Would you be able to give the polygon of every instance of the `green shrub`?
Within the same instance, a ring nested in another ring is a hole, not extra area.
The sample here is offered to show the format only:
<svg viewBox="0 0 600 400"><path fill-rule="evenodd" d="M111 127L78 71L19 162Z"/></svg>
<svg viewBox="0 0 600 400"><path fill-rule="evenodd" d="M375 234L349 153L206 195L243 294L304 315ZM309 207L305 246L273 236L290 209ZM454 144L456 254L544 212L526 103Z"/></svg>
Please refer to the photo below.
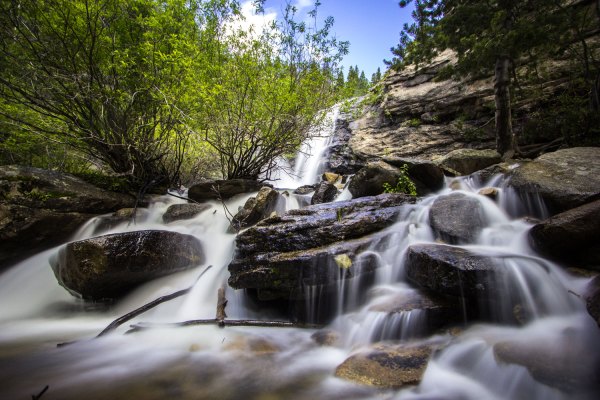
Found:
<svg viewBox="0 0 600 400"><path fill-rule="evenodd" d="M414 183L410 178L408 174L408 164L403 164L400 168L401 173L395 186L393 186L387 182L383 184L384 193L404 193L413 196L417 195L416 187Z"/></svg>

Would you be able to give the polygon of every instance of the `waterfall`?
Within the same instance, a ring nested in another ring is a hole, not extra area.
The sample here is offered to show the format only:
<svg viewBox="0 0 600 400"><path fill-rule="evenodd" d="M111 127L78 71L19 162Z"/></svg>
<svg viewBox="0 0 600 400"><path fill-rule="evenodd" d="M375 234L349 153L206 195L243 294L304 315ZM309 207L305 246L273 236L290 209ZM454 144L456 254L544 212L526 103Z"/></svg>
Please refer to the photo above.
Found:
<svg viewBox="0 0 600 400"><path fill-rule="evenodd" d="M593 392L554 389L545 377L539 377L520 365L500 359L508 343L527 349L546 346L550 350L558 350L551 360L566 374L580 373L582 360L570 354L596 356L600 334L577 297L588 280L573 277L532 251L525 238L531 223L519 218L527 212L542 216L546 212L536 199L523 199L511 192L500 178L484 183L497 187L501 194L497 203L476 193L483 184L463 179L461 192L481 203L485 225L474 244L458 246L473 253L488 256L500 263L503 272L494 278L494 286L502 295L498 298L483 298L478 308L489 318L471 326L465 309L455 314L458 333L440 329L437 308L390 309L398 300L422 295L407 278L406 254L410 246L435 243L435 234L429 225L429 211L436 199L451 192L448 188L404 207L395 224L384 230L364 256L376 259L379 265L368 290L352 280L340 281L338 304L307 305L318 313L321 306L335 307L340 315L327 327L340 335L339 346L317 346L311 338L314 329L239 327L221 329L215 326L163 327L127 335L128 325L141 322L168 323L197 319L214 318L217 301L216 291L228 278L227 266L233 256L235 235L227 232L229 224L223 204L211 201L210 209L191 219L164 224L161 218L168 206L184 201L170 196L157 197L135 224L126 222L102 229L102 217L93 218L71 238L78 240L101 234L149 229L167 230L193 235L205 245L207 260L193 269L168 276L144 284L111 306L77 300L56 283L48 262L58 248L47 250L22 262L0 275L0 382L4 398L28 398L49 386L46 396L59 399L165 398L224 399L277 397L295 399L379 398L398 399L593 399ZM379 342L414 343L429 337L445 343L429 363L420 385L400 390L381 390L346 382L333 376L335 368L357 349ZM281 188L316 182L322 155L327 147L327 137L318 137L304 147L294 166L298 179L277 181ZM126 323L113 334L89 341L114 319L154 299L189 286L208 266L212 265L187 295L164 304ZM226 290L228 318L270 318L261 307L242 292ZM226 208L236 211L253 193L228 199ZM290 194L286 207L298 207L299 199ZM73 345L57 348L57 343L76 341ZM513 322L518 311L520 324ZM335 121L336 109L332 110L331 119ZM310 151L314 157L303 158Z"/></svg>

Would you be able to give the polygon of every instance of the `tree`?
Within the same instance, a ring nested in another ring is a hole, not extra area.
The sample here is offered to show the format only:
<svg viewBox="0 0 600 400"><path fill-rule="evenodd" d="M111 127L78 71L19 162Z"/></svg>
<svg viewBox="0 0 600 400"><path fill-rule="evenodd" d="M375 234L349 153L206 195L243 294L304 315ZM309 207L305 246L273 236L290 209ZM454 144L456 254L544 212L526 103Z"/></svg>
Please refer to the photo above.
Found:
<svg viewBox="0 0 600 400"><path fill-rule="evenodd" d="M176 182L190 135L182 110L182 100L189 100L185 88L192 82L191 67L198 54L196 43L200 31L196 21L198 6L194 0L127 0L2 0L0 12L0 114L22 130L72 146L109 166L117 173L130 176L135 183L142 185L152 180Z"/></svg>
<svg viewBox="0 0 600 400"><path fill-rule="evenodd" d="M376 72L372 74L370 85L373 86L375 85L381 80L382 76L379 66Z"/></svg>
<svg viewBox="0 0 600 400"><path fill-rule="evenodd" d="M327 18L322 29L311 28L304 22L295 21L296 8L288 4L282 22L276 22L262 30L257 29L248 31L236 29L233 22L215 25L215 35L222 39L204 51L214 62L200 73L200 79L205 85L193 116L203 133L203 138L220 154L222 173L225 178L268 179L275 166L278 158L296 152L302 142L311 134L310 127L315 125L323 115L323 110L332 104L335 97L335 76L339 77L337 64L347 50L347 43L328 37L334 19ZM316 20L317 1L310 16ZM258 2L259 9L263 2Z"/></svg>
<svg viewBox="0 0 600 400"><path fill-rule="evenodd" d="M564 16L559 6L560 1L536 0L415 0L414 24L404 26L399 46L393 49L396 58L391 62L397 66L422 63L432 59L438 52L447 48L455 50L458 56L457 72L462 75L482 73L493 69L496 113L495 121L497 151L505 158L511 158L517 149L512 129L511 106L511 87L515 68L522 60L524 56L537 57L556 49L567 29ZM400 1L400 7L406 7L413 0Z"/></svg>

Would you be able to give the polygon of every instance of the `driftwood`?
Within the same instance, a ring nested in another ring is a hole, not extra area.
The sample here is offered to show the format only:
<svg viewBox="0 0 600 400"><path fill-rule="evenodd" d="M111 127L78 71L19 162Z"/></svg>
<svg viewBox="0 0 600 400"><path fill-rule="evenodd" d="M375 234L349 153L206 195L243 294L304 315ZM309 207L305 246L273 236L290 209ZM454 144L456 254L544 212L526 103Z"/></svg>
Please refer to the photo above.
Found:
<svg viewBox="0 0 600 400"><path fill-rule="evenodd" d="M49 385L46 385L39 394L35 395L32 395L32 400L39 400L43 395L49 388Z"/></svg>
<svg viewBox="0 0 600 400"><path fill-rule="evenodd" d="M182 296L190 292L198 281L212 266L209 265L198 277L192 286L168 295L162 296L130 312L116 319L97 335L96 338L100 337L114 330L124 323L149 310L163 303Z"/></svg>
<svg viewBox="0 0 600 400"><path fill-rule="evenodd" d="M219 321L219 326L224 326L223 322L224 322L227 317L225 310L228 301L227 300L225 296L226 285L222 285L218 290L218 295L216 315L216 320Z"/></svg>
<svg viewBox="0 0 600 400"><path fill-rule="evenodd" d="M231 326L264 327L302 328L303 329L319 329L323 327L322 325L312 324L298 323L286 321L254 320L220 320L216 319L209 319L191 320L173 323L149 323L141 322L136 324L130 325L130 330L125 333L128 334L150 329L159 328L185 327L203 325L216 325L224 327Z"/></svg>

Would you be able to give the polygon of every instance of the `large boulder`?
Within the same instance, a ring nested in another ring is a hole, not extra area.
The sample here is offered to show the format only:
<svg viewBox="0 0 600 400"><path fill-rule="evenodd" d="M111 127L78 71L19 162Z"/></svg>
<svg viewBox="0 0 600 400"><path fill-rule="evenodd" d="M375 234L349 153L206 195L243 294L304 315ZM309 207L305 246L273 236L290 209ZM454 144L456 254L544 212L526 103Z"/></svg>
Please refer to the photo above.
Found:
<svg viewBox="0 0 600 400"><path fill-rule="evenodd" d="M396 186L398 179L401 175L401 171L397 168L390 165L382 161L370 163L369 164L357 172L349 184L348 188L353 197L355 198L367 196L375 196L384 193L384 184L387 184L393 187Z"/></svg>
<svg viewBox="0 0 600 400"><path fill-rule="evenodd" d="M445 169L449 169L457 172L461 175L468 175L501 162L502 160L500 155L497 151L489 149L484 150L472 149L458 149L452 151L445 156L435 161Z"/></svg>
<svg viewBox="0 0 600 400"><path fill-rule="evenodd" d="M289 211L281 216L276 216L268 218L238 235L236 239L237 251L229 267L231 274L228 284L237 289L252 289L258 291L259 298L266 299L280 298L285 299L299 299L306 295L305 288L320 285L337 287L338 280L358 277L361 274L371 272L375 265L370 264L375 260L358 256L361 252L369 247L373 241L378 239L376 233L382 229L393 224L401 211L403 204L415 202L412 197L399 194L386 194L375 197L367 197L346 201L313 205L301 209Z"/></svg>
<svg viewBox="0 0 600 400"><path fill-rule="evenodd" d="M444 245L429 244L410 245L406 258L406 272L408 280L420 287L434 292L442 296L449 296L462 297L472 300L478 300L490 298L498 298L504 294L497 278L502 271L501 264L489 257L477 254L462 248Z"/></svg>
<svg viewBox="0 0 600 400"><path fill-rule="evenodd" d="M600 200L595 201L556 215L532 227L529 233L530 242L534 248L544 255L572 266L586 266L600 269Z"/></svg>
<svg viewBox="0 0 600 400"><path fill-rule="evenodd" d="M239 230L253 225L270 215L276 209L281 196L277 191L269 187L262 187L257 194L257 195L248 199L241 210L232 218L231 225L232 231L239 231Z"/></svg>
<svg viewBox="0 0 600 400"><path fill-rule="evenodd" d="M400 168L406 165L409 178L414 182L418 195L423 196L439 190L444 187L445 179L443 170L437 165L430 161L412 158L386 157L382 160L391 165Z"/></svg>
<svg viewBox="0 0 600 400"><path fill-rule="evenodd" d="M116 299L126 294L133 288L143 283L161 276L195 267L203 263L205 258L201 243L195 237L174 232L147 230L106 235L69 243L61 248L51 261L52 268L59 283L74 295L91 300Z"/></svg>
<svg viewBox="0 0 600 400"><path fill-rule="evenodd" d="M395 346L383 344L379 344L370 349L363 350L351 356L336 368L335 375L340 378L352 381L360 384L385 388L399 388L412 385L417 385L421 380L434 349L432 346Z"/></svg>
<svg viewBox="0 0 600 400"><path fill-rule="evenodd" d="M211 200L225 200L239 194L255 192L265 185L264 184L254 180L240 179L231 179L229 180L207 180L191 186L188 191L188 197L194 201L201 202Z"/></svg>
<svg viewBox="0 0 600 400"><path fill-rule="evenodd" d="M162 217L163 221L166 223L182 220L190 219L211 208L211 206L207 204L187 203L181 204L174 204L168 207Z"/></svg>
<svg viewBox="0 0 600 400"><path fill-rule="evenodd" d="M486 223L481 203L475 198L459 192L447 195L438 197L432 205L429 212L429 218L431 226L438 236L443 240L451 244L462 243L472 243L476 240Z"/></svg>
<svg viewBox="0 0 600 400"><path fill-rule="evenodd" d="M0 240L2 244L0 251L0 269L18 260L37 252L64 242L83 223L94 216L131 206L136 202L133 197L100 189L69 174L29 167L13 166L1 166L0 171Z"/></svg>
<svg viewBox="0 0 600 400"><path fill-rule="evenodd" d="M525 163L514 169L510 176L510 185L516 188L519 192L531 195L541 196L552 215L571 209L600 198L600 147L580 147L560 150L542 155L533 161Z"/></svg>
<svg viewBox="0 0 600 400"><path fill-rule="evenodd" d="M317 188L314 194L311 199L311 204L318 204L330 202L334 200L339 193L338 189L334 184L327 181L322 181Z"/></svg>

